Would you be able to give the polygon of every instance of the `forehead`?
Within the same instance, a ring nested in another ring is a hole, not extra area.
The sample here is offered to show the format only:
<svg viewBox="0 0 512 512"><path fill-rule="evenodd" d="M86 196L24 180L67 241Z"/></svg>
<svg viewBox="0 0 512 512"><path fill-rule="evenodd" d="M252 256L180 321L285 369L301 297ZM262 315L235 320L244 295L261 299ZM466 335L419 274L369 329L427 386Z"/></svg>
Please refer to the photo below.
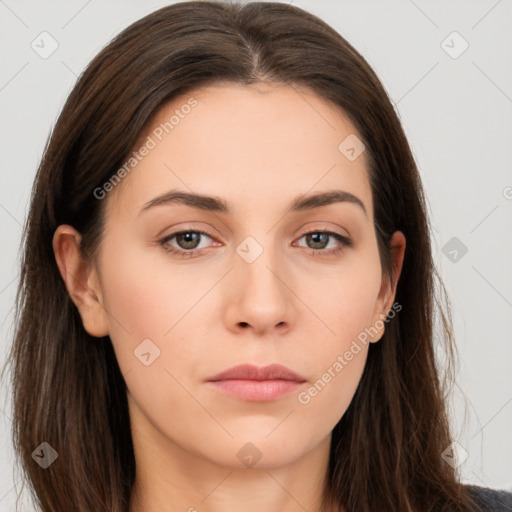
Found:
<svg viewBox="0 0 512 512"><path fill-rule="evenodd" d="M322 190L341 189L360 197L363 201L371 217L371 193L367 173L365 151L357 159L347 158L344 141L360 138L351 122L335 105L320 98L310 91L295 86L260 84L245 86L227 83L200 88L181 95L161 107L150 121L132 151L139 153L144 146L152 146L116 188L110 200L124 203L125 207L139 209L148 201L168 190L178 188L202 194L225 197L234 210L263 202L268 208L272 204L283 206L298 195Z"/></svg>

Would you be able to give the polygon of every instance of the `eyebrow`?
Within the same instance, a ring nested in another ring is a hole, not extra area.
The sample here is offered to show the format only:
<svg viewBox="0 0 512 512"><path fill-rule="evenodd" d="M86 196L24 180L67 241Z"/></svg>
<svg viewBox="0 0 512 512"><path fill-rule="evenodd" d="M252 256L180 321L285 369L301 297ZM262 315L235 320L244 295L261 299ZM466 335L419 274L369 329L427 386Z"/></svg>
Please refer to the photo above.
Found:
<svg viewBox="0 0 512 512"><path fill-rule="evenodd" d="M207 211L228 214L232 213L232 210L228 203L222 198L203 195L176 190L172 190L168 192L156 197L145 204L139 213L140 214L154 207L176 203ZM313 194L302 194L296 197L292 202L287 211L292 212L304 211L330 205L336 203L345 203L354 204L361 208L366 217L367 213L364 203L356 196L348 192L340 190L332 190Z"/></svg>

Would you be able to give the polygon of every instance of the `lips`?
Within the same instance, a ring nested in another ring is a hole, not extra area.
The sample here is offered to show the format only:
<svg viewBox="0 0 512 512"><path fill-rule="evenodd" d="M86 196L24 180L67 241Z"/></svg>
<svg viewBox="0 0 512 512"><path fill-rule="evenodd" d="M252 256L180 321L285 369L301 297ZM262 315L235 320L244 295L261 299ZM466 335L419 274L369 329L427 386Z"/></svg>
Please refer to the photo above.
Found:
<svg viewBox="0 0 512 512"><path fill-rule="evenodd" d="M277 364L273 364L263 367L259 367L248 364L245 364L236 366L222 372L206 380L209 381L238 380L252 380L256 381L277 380L283 380L299 382L301 383L306 381L306 379L283 365Z"/></svg>
<svg viewBox="0 0 512 512"><path fill-rule="evenodd" d="M265 402L272 401L289 394L298 391L306 381L305 378L286 367L278 364L274 364L263 367L258 367L253 365L243 364L226 370L208 379L206 383L220 393L233 397L239 400L254 402Z"/></svg>

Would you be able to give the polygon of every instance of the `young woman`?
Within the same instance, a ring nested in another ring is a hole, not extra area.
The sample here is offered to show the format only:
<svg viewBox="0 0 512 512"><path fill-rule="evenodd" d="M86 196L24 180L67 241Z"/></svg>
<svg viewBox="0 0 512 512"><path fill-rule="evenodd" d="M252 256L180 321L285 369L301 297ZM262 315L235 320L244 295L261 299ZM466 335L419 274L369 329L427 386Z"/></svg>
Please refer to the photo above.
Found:
<svg viewBox="0 0 512 512"><path fill-rule="evenodd" d="M273 3L184 2L162 8L125 29L92 61L70 94L49 141L36 178L25 234L16 333L12 352L15 447L40 510L47 512L263 511L267 512L326 511L406 512L504 510L512 501L507 494L460 484L455 469L443 455L451 446L444 391L434 356L434 330L440 286L432 259L425 201L418 171L396 114L380 82L365 60L333 28L297 7ZM447 310L440 310L448 356L454 355Z"/></svg>

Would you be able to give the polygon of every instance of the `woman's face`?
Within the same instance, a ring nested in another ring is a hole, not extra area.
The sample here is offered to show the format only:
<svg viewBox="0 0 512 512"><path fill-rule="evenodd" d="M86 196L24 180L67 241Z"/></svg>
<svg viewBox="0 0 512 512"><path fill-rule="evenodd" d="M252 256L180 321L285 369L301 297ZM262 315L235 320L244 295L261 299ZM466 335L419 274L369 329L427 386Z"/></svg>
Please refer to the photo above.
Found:
<svg viewBox="0 0 512 512"><path fill-rule="evenodd" d="M303 90L287 86L241 85L209 86L177 98L160 109L138 145L125 177L117 185L107 184L97 195L107 202L105 233L89 284L102 307L80 307L85 328L93 335L110 335L127 387L133 434L160 452L166 446L222 465L271 467L291 462L329 440L331 432L350 404L363 372L370 340L375 342L383 335L382 320L395 299L382 273L373 222L372 198L364 151L353 126L334 106ZM208 381L221 372L244 363L260 367L280 363L303 378L298 381L257 382L247 379ZM171 200L172 192L195 196L185 200ZM335 191L340 194L307 201L312 196ZM400 233L395 234L394 243L400 243Z"/></svg>

